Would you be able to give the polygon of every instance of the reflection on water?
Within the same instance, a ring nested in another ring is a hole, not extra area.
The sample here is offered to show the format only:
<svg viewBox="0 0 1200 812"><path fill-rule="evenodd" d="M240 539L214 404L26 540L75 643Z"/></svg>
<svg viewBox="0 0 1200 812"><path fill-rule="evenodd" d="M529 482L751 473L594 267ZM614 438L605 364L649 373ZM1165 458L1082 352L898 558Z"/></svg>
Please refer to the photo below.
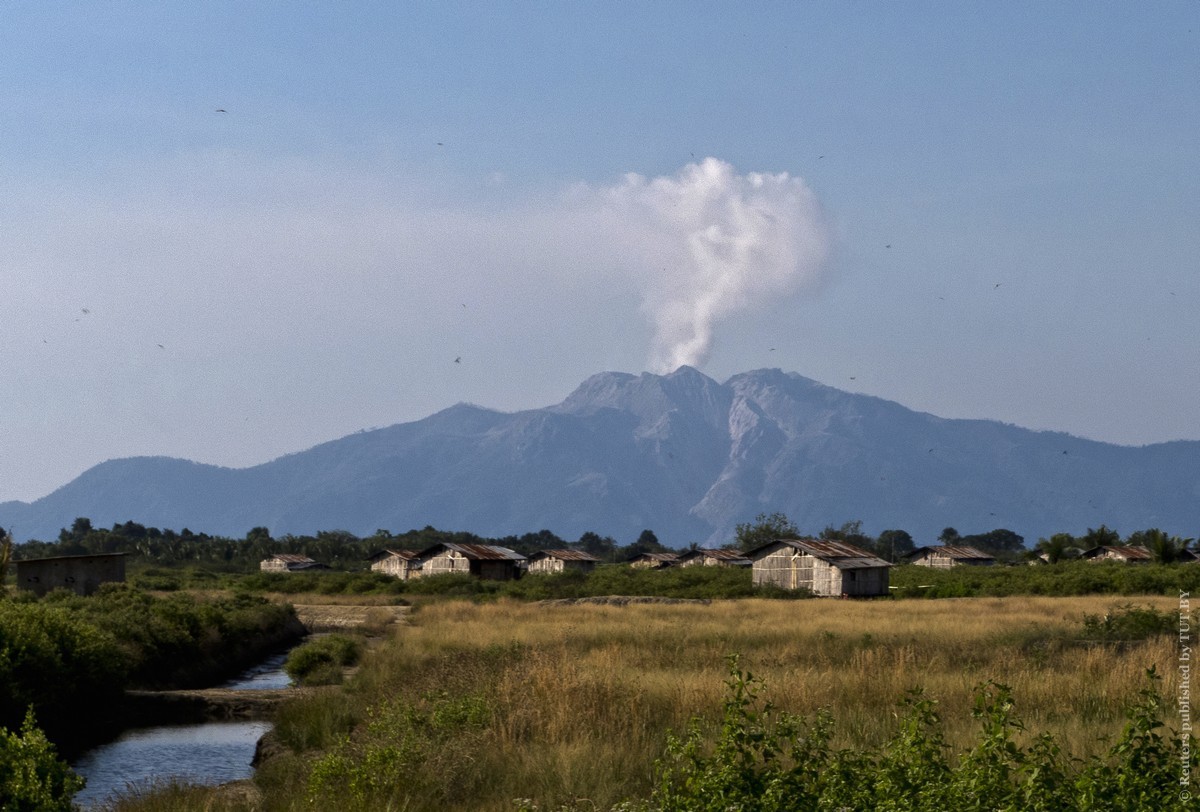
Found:
<svg viewBox="0 0 1200 812"><path fill-rule="evenodd" d="M124 792L131 787L142 787L175 779L188 783L212 785L248 778L252 775L251 765L257 740L271 728L271 723L259 721L243 721L160 727L128 731L116 740L92 750L72 765L76 772L87 779L87 786L73 800L85 809L101 804L113 794Z"/></svg>
<svg viewBox="0 0 1200 812"><path fill-rule="evenodd" d="M292 681L282 669L289 652L283 652L268 658L220 687L229 689L242 690L259 690L288 688L292 686Z"/></svg>

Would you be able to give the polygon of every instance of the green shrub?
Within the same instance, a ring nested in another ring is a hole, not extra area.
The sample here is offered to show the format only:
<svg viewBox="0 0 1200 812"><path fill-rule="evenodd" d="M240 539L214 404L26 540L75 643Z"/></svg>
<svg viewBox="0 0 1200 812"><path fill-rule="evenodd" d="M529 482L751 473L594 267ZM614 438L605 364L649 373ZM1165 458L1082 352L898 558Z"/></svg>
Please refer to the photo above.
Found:
<svg viewBox="0 0 1200 812"><path fill-rule="evenodd" d="M36 724L32 707L27 712L18 734L0 728L0 808L8 812L72 812L71 798L84 786L84 780L75 774L66 763L58 758L55 749Z"/></svg>
<svg viewBox="0 0 1200 812"><path fill-rule="evenodd" d="M52 735L70 726L71 717L85 708L110 706L120 695L128 670L128 663L116 638L74 612L68 606L51 603L0 601L0 686L0 727L15 729L31 705Z"/></svg>
<svg viewBox="0 0 1200 812"><path fill-rule="evenodd" d="M1103 616L1085 614L1083 620L1084 636L1089 639L1108 641L1128 641L1143 640L1157 636L1174 636L1179 632L1180 616L1178 612L1160 612L1151 607L1123 604L1113 608Z"/></svg>
<svg viewBox="0 0 1200 812"><path fill-rule="evenodd" d="M341 682L343 668L357 664L362 652L362 643L358 639L340 634L330 634L319 637L296 648L289 654L283 669L293 680L302 685L319 685L336 684Z"/></svg>
<svg viewBox="0 0 1200 812"><path fill-rule="evenodd" d="M1129 709L1125 731L1104 757L1094 757L1084 762L1066 760L1052 737L1043 733L1024 746L1018 741L1025 728L1014 712L1011 689L990 681L978 687L973 715L980 727L974 747L952 760L933 703L918 692L910 693L897 734L878 751L832 748L833 722L825 711L810 720L778 711L759 697L761 685L733 659L721 724L711 745L708 726L694 719L684 737L669 736L665 755L657 767L658 782L650 801L630 808L676 812L787 812L800 809L857 809L940 812L944 810L1191 810L1191 796L1179 779L1185 768L1195 772L1200 762L1193 738L1163 729L1157 676L1150 670L1149 683Z"/></svg>

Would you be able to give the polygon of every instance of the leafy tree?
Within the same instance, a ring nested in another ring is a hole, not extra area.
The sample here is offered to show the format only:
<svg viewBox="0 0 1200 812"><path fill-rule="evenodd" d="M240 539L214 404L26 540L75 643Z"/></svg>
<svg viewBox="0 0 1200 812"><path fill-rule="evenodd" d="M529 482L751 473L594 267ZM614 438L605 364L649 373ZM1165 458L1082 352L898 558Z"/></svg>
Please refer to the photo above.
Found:
<svg viewBox="0 0 1200 812"><path fill-rule="evenodd" d="M642 531L638 538L634 543L623 549L620 553L619 558L624 559L632 558L647 553L656 553L667 552L668 548L661 544L655 534L651 530L647 529Z"/></svg>
<svg viewBox="0 0 1200 812"><path fill-rule="evenodd" d="M915 549L914 541L908 532L898 529L892 529L881 532L875 544L875 553L891 562L899 561Z"/></svg>
<svg viewBox="0 0 1200 812"><path fill-rule="evenodd" d="M577 543L578 547L588 553L604 560L612 561L617 546L615 541L610 537L602 537L591 531L586 531L580 537Z"/></svg>
<svg viewBox="0 0 1200 812"><path fill-rule="evenodd" d="M1079 552L1077 539L1068 533L1057 533L1048 538L1040 538L1034 549L1034 553L1045 555L1048 564L1055 564L1064 559L1077 556Z"/></svg>
<svg viewBox="0 0 1200 812"><path fill-rule="evenodd" d="M756 516L754 522L738 524L735 530L735 542L738 549L748 551L764 545L777 539L795 539L801 536L799 529L782 511L769 514L761 513Z"/></svg>
<svg viewBox="0 0 1200 812"><path fill-rule="evenodd" d="M959 532L953 527L947 527L939 534L938 539L942 544L949 545L953 545L959 543L961 538Z"/></svg>
<svg viewBox="0 0 1200 812"><path fill-rule="evenodd" d="M826 526L818 537L824 540L841 541L860 548L866 551L873 551L875 546L875 540L861 531L862 522L858 520L846 521L841 527L836 529L831 526Z"/></svg>
<svg viewBox="0 0 1200 812"><path fill-rule="evenodd" d="M1017 555L1025 550L1023 537L1008 529L998 528L987 533L965 536L960 536L957 543L974 547L998 557Z"/></svg>

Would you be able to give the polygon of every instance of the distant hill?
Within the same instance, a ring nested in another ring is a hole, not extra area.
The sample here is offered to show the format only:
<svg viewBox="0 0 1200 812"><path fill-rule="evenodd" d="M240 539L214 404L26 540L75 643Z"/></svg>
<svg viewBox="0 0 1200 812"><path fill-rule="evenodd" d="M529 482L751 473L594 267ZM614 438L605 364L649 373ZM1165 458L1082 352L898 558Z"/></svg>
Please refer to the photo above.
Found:
<svg viewBox="0 0 1200 812"><path fill-rule="evenodd" d="M238 536L261 524L275 535L342 529L364 536L381 528L399 532L428 525L496 537L548 529L570 540L589 530L629 543L648 527L668 546L723 544L731 539L736 525L764 512L782 511L807 533L857 518L870 534L893 528L908 530L919 543L929 543L948 525L966 534L1006 527L1026 537L1028 543L1057 531L1080 533L1104 523L1124 533L1155 526L1188 537L1200 532L1200 441L1124 447L989 421L940 419L878 398L842 392L792 373L764 369L736 375L722 384L687 366L667 375L603 373L591 377L559 405L507 414L469 405L457 405L419 421L361 432L247 469L229 469L169 458L131 458L103 462L41 500L0 504L0 523L21 539L52 539L79 515L102 527L132 519L146 525Z"/></svg>

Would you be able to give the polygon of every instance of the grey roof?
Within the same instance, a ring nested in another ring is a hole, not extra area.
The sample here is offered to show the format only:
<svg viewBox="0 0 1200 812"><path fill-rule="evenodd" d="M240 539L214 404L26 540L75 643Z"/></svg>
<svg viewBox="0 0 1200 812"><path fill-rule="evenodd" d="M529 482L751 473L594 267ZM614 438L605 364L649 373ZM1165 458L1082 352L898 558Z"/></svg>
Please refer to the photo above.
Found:
<svg viewBox="0 0 1200 812"><path fill-rule="evenodd" d="M277 560L289 564L306 564L317 563L308 556L297 554L275 554L270 556L266 560Z"/></svg>
<svg viewBox="0 0 1200 812"><path fill-rule="evenodd" d="M723 549L697 549L684 552L678 556L677 561L681 563L692 558L705 557L734 564L749 564L750 560L745 552L739 550Z"/></svg>
<svg viewBox="0 0 1200 812"><path fill-rule="evenodd" d="M370 556L368 560L374 561L388 556L392 556L407 560L415 559L418 555L417 551L407 550L400 550L388 548L377 552Z"/></svg>
<svg viewBox="0 0 1200 812"><path fill-rule="evenodd" d="M471 560L504 560L517 562L527 560L524 556L508 548L493 545L469 544L443 542L434 545L421 552L417 558L423 560L434 555L443 549L454 551Z"/></svg>
<svg viewBox="0 0 1200 812"><path fill-rule="evenodd" d="M943 552L949 557L956 560L994 560L994 556L968 545L936 545L919 547L908 554L907 558L912 558L925 551L934 552Z"/></svg>
<svg viewBox="0 0 1200 812"><path fill-rule="evenodd" d="M745 555L754 561L761 559L781 545L791 547L828 563L840 569L862 569L888 567L892 565L866 551L841 541L817 539L778 539L750 551Z"/></svg>
<svg viewBox="0 0 1200 812"><path fill-rule="evenodd" d="M566 549L557 549L553 550L542 550L535 553L529 557L531 560L543 558L554 558L567 561L599 562L601 559L582 551Z"/></svg>
<svg viewBox="0 0 1200 812"><path fill-rule="evenodd" d="M1148 561L1153 560L1153 556L1149 550L1144 547L1138 546L1110 545L1102 545L1090 549L1082 553L1080 557L1093 558L1102 555L1105 551L1112 552L1118 556L1129 560Z"/></svg>
<svg viewBox="0 0 1200 812"><path fill-rule="evenodd" d="M664 563L675 563L678 559L678 555L673 553L651 553L642 553L627 560L630 562L641 560L647 560L656 561Z"/></svg>

